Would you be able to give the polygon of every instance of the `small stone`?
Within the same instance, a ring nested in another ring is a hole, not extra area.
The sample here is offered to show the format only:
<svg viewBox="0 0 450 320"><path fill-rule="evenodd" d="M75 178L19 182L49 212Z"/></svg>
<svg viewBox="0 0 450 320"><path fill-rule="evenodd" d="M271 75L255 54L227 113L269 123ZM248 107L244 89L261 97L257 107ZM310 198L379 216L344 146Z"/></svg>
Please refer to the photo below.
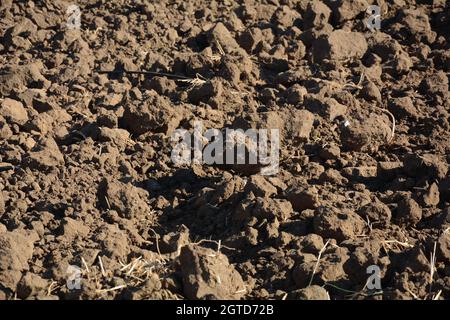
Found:
<svg viewBox="0 0 450 320"><path fill-rule="evenodd" d="M167 32L167 37L172 43L176 41L179 36L177 32L174 28L169 28Z"/></svg>

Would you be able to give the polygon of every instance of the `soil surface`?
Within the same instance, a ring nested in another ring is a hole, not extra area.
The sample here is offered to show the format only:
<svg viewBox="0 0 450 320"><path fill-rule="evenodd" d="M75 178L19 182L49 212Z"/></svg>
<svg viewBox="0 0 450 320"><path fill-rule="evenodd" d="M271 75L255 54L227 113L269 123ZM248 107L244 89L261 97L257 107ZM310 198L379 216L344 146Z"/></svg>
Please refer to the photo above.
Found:
<svg viewBox="0 0 450 320"><path fill-rule="evenodd" d="M0 299L450 299L450 92L450 5L444 0L391 0L319 1L285 0L235 1L166 0L158 1L77 1L81 15L81 29L68 28L67 22L74 12L66 12L72 3L58 0L26 1L3 0L0 9ZM197 120L206 128L281 129L280 172L271 176L259 174L260 166L216 166L201 164L179 166L171 161L171 135L178 127L192 131ZM381 28L372 32L366 25L368 5L378 5L381 10ZM374 285L372 270L379 270L380 288ZM128 71L152 71L142 75Z"/></svg>

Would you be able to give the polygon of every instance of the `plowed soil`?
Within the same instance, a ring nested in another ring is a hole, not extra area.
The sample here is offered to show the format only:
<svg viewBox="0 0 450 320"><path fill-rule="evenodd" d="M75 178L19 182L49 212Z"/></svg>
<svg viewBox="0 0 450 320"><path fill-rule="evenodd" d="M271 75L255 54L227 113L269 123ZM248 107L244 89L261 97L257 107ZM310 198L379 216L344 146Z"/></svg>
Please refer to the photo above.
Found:
<svg viewBox="0 0 450 320"><path fill-rule="evenodd" d="M82 16L79 30L67 27L69 2L56 0L28 1L4 0L0 7L0 299L450 299L450 94L450 5L444 0L407 0L303 1L299 0L221 1L180 0L144 1L77 1ZM280 172L270 176L258 174L258 166L176 165L171 159L171 134L180 127L192 131L197 120L206 128L281 129ZM381 10L381 29L372 31L366 26L368 5L378 5ZM380 286L373 285L373 270L379 270Z"/></svg>

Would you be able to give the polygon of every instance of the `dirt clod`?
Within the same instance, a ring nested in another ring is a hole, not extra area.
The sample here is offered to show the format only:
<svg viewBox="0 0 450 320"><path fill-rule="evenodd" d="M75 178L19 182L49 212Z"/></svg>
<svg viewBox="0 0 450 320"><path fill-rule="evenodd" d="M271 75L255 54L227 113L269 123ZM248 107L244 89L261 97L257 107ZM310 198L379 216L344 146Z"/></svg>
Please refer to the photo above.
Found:
<svg viewBox="0 0 450 320"><path fill-rule="evenodd" d="M296 300L329 300L329 296L327 291L322 287L317 285L313 285L303 289L292 291L289 296L289 299Z"/></svg>
<svg viewBox="0 0 450 320"><path fill-rule="evenodd" d="M364 230L365 226L364 220L357 214L349 210L339 210L335 208L325 207L319 207L317 210L317 214L314 219L314 228L315 232L325 238L333 238L340 242L347 239L351 239L359 235L361 235Z"/></svg>
<svg viewBox="0 0 450 320"><path fill-rule="evenodd" d="M210 249L202 248L190 245L184 246L181 250L180 258L183 281L184 292L189 299L239 299L245 294L245 285L240 275L229 263L227 257L220 253Z"/></svg>
<svg viewBox="0 0 450 320"><path fill-rule="evenodd" d="M109 181L105 179L102 183L99 190L99 201L108 209L116 210L119 215L125 218L144 217L150 213L150 209L145 200L148 196L148 193L143 189L135 187L135 186L118 181Z"/></svg>
<svg viewBox="0 0 450 320"><path fill-rule="evenodd" d="M356 59L360 59L364 55L368 48L367 42L363 35L360 33L341 30L335 30L328 36L320 36L313 44L313 52L314 60L318 62L322 61L323 59L334 60L342 60L355 58Z"/></svg>
<svg viewBox="0 0 450 320"><path fill-rule="evenodd" d="M34 245L33 244L33 240L22 233L17 231L0 233L0 279L1 287L14 291L22 276L22 272L28 270L29 266L28 262L32 258Z"/></svg>
<svg viewBox="0 0 450 320"><path fill-rule="evenodd" d="M418 203L413 199L407 197L401 201L398 205L396 218L400 223L405 224L416 225L422 218L422 210Z"/></svg>

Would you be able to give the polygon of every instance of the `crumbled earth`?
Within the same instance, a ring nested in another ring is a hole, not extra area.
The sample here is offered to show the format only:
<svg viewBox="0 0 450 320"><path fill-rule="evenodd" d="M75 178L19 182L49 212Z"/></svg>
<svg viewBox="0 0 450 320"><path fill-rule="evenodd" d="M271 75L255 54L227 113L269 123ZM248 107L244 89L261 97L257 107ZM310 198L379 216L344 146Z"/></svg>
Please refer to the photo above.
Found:
<svg viewBox="0 0 450 320"><path fill-rule="evenodd" d="M450 299L450 38L450 6L448 1L378 0L338 1L261 0L257 1L161 0L78 1L82 21L79 29L69 27L69 1L4 1L0 6L0 299ZM241 165L175 164L171 159L174 131L182 128L192 133L200 120L204 129L280 129L279 172L262 176L263 163ZM381 10L381 28L372 32L366 25L368 5L378 5ZM382 288L368 286L371 267L378 267ZM150 71L147 75L130 71Z"/></svg>

